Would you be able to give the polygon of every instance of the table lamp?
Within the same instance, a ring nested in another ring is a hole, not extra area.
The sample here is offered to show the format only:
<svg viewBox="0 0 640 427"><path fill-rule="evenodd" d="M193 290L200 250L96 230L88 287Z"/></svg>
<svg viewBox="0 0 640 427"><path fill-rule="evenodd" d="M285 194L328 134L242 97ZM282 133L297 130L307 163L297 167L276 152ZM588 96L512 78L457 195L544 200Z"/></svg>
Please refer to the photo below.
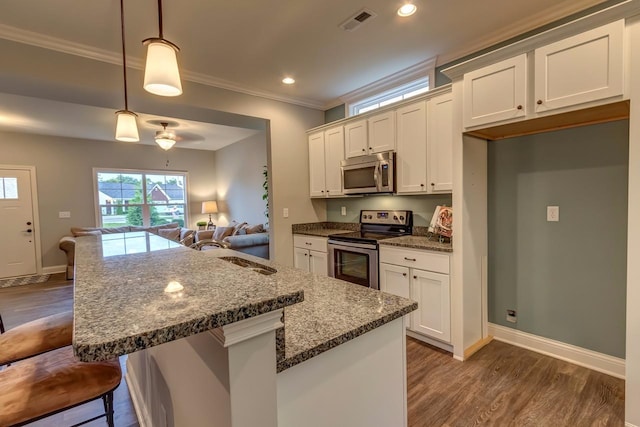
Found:
<svg viewBox="0 0 640 427"><path fill-rule="evenodd" d="M218 209L217 202L215 201L205 201L203 202L202 203L202 214L209 214L209 221L207 225L207 229L213 229L214 224L213 223L211 218L211 214L216 213L218 213Z"/></svg>

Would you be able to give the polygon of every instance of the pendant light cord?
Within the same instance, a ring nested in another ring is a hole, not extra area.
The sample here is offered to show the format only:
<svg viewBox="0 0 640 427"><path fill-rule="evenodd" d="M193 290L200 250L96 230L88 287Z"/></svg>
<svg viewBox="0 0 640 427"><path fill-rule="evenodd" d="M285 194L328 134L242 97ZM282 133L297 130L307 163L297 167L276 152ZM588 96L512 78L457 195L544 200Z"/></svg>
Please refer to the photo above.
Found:
<svg viewBox="0 0 640 427"><path fill-rule="evenodd" d="M120 0L121 14L121 31L122 47L123 69L124 91L125 111L128 111L128 105L127 84L126 57L125 42L125 38L124 15L124 8L123 4L124 0Z"/></svg>
<svg viewBox="0 0 640 427"><path fill-rule="evenodd" d="M162 0L158 0L158 11L159 31L159 38L162 39L163 39L163 27L162 8Z"/></svg>

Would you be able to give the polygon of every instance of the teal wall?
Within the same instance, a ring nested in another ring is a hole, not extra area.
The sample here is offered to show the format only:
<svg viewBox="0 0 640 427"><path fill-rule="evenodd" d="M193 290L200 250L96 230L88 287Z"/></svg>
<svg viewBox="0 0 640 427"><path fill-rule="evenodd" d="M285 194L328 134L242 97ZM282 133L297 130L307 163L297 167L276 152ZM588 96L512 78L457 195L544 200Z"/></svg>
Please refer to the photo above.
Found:
<svg viewBox="0 0 640 427"><path fill-rule="evenodd" d="M325 124L333 122L345 118L345 104L342 104L325 111L324 112L324 120Z"/></svg>
<svg viewBox="0 0 640 427"><path fill-rule="evenodd" d="M490 142L488 152L489 268L488 295L490 322L622 358L625 354L626 257L628 148L628 120ZM560 206L559 222L546 222L546 209L548 205ZM505 321L506 309L517 309L517 325Z"/></svg>
<svg viewBox="0 0 640 427"><path fill-rule="evenodd" d="M428 226L436 206L441 205L452 206L451 194L437 195L413 196L382 195L359 197L354 197L335 199L327 199L327 220L334 222L359 222L360 209L371 209L382 210L389 209L412 210L414 215L414 225L419 226ZM341 206L347 207L347 216L341 216Z"/></svg>

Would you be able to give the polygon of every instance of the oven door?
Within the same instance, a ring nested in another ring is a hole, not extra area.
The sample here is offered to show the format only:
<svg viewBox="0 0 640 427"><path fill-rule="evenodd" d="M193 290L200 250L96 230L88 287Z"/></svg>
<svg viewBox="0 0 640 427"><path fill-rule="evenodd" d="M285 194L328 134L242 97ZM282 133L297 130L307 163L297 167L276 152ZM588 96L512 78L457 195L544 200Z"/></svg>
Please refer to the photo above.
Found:
<svg viewBox="0 0 640 427"><path fill-rule="evenodd" d="M329 260L329 276L367 287L378 290L379 289L378 276L378 252L377 245L335 241L329 240L328 244Z"/></svg>

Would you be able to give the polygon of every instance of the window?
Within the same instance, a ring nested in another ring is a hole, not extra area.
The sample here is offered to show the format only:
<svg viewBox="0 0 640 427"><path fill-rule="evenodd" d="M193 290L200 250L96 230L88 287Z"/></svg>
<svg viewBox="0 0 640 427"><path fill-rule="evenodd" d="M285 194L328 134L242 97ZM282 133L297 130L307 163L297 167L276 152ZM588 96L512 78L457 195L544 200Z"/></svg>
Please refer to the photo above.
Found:
<svg viewBox="0 0 640 427"><path fill-rule="evenodd" d="M18 191L17 178L13 177L2 177L0 180L0 199L18 199Z"/></svg>
<svg viewBox="0 0 640 427"><path fill-rule="evenodd" d="M175 222L184 227L188 207L186 186L187 173L172 172L168 173L163 172L120 170L99 170L95 169L97 212L97 217L101 227L144 226L155 226Z"/></svg>
<svg viewBox="0 0 640 427"><path fill-rule="evenodd" d="M427 92L429 89L429 78L427 77L394 88L349 105L350 116L352 116L368 112L418 95Z"/></svg>

